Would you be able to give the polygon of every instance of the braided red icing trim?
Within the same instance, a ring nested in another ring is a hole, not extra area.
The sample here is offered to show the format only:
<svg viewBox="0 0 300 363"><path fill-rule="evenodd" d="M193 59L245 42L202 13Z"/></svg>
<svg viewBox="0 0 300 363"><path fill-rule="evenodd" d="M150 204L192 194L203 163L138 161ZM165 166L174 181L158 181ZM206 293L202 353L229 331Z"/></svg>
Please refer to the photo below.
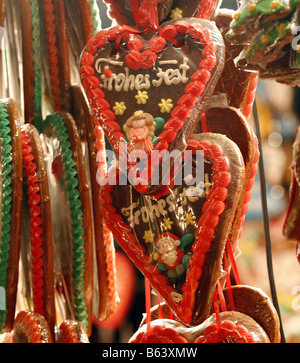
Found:
<svg viewBox="0 0 300 363"><path fill-rule="evenodd" d="M226 320L221 323L220 327L216 324L209 325L205 330L203 335L195 340L195 343L219 343L226 342L226 340L233 341L237 343L257 343L257 342L247 328L242 325L238 325L233 322L229 320Z"/></svg>
<svg viewBox="0 0 300 363"><path fill-rule="evenodd" d="M257 174L258 165L260 156L257 138L255 136L255 154L252 167L250 173L249 179L246 188L246 192L244 198L243 206L238 228L238 232L236 241L234 241L234 244L232 248L234 252L235 251L237 247L238 241L240 240L242 231L245 221L246 216L248 209L250 200L252 195L252 191L255 180L255 178Z"/></svg>
<svg viewBox="0 0 300 363"><path fill-rule="evenodd" d="M131 340L130 343L184 343L188 343L188 341L182 336L180 336L176 330L169 328L165 328L161 326L157 325L152 327L150 331L147 330L142 332L137 335L135 339Z"/></svg>
<svg viewBox="0 0 300 363"><path fill-rule="evenodd" d="M249 120L251 116L253 108L253 106L255 98L256 90L258 82L258 73L256 72L253 77L253 79L250 88L247 103L245 107L244 113L245 117Z"/></svg>
<svg viewBox="0 0 300 363"><path fill-rule="evenodd" d="M198 18L206 19L209 20L210 18L210 16L214 10L216 5L216 1L214 0L201 0L198 6L198 12L196 16Z"/></svg>
<svg viewBox="0 0 300 363"><path fill-rule="evenodd" d="M14 323L14 335L13 340L17 343L21 343L25 339L27 339L28 343L52 343L51 333L47 322L44 317L36 313L24 311L21 311L17 316Z"/></svg>
<svg viewBox="0 0 300 363"><path fill-rule="evenodd" d="M163 28L159 31L160 37L173 42L175 37L178 33L189 34L197 41L203 44L202 60L199 64L199 69L191 78L191 82L187 85L183 96L177 103L171 114L171 118L167 122L162 133L158 138L159 142L155 146L154 150L163 150L168 149L170 143L174 141L178 132L182 127L185 120L189 117L191 110L205 91L207 84L211 78L211 71L215 69L217 62L216 51L217 53L217 45L213 43L211 32L197 23L190 24L182 20L180 20L169 26ZM104 120L101 124L105 133L110 139L112 145L117 151L119 142L126 142L124 134L121 131L121 127L116 121L116 117L105 97L105 93L100 88L100 80L95 76L94 63L94 57L99 48L103 47L107 41L115 40L126 34L130 34L126 27L117 26L110 29L101 31L89 41L81 59L81 72L82 84L85 90L90 104L98 120ZM147 69L153 66L155 57L150 57L151 61L149 64L149 57L143 57L145 62L144 67ZM162 50L156 48L156 44L151 52L156 56L155 50ZM139 52L134 48L130 54L131 56Z"/></svg>
<svg viewBox="0 0 300 363"><path fill-rule="evenodd" d="M44 281L43 283L44 272L43 268L44 264L43 259L43 248L42 250L43 233L40 203L41 199L40 192L40 187L38 183L38 176L36 171L37 167L34 162L34 158L30 144L30 140L24 131L21 132L22 140L22 150L23 162L28 190L31 234L31 247L32 265L33 287L33 295L34 311L44 316L45 315L44 306L44 294L43 289Z"/></svg>
<svg viewBox="0 0 300 363"><path fill-rule="evenodd" d="M122 24L128 24L128 20L122 13L121 7L117 4L115 0L103 0L105 4L109 5L109 16L117 21L117 23Z"/></svg>
<svg viewBox="0 0 300 363"><path fill-rule="evenodd" d="M176 304L168 298L171 293L175 291L169 284L168 279L153 265L150 257L145 254L145 248L139 244L129 225L125 223L121 215L117 214L117 210L113 205L111 194L113 186L108 184L104 186L100 195L100 201L103 207L101 212L106 220L107 225L120 245L126 252L128 256L150 281L154 289L159 290L163 299L167 300L171 310L177 311L181 320L188 325L192 319L195 296L195 292L199 285L199 281L202 277L203 267L205 260L205 255L209 251L219 219L225 208L225 201L228 195L227 188L231 180L228 161L224 156L220 147L207 141L203 141L189 140L187 149L192 150L194 153L199 150L204 150L204 156L212 161L214 176L212 180L212 186L207 196L202 210L203 214L199 220L199 226L195 234L195 241L192 248L192 256L191 256L185 282L182 287L183 294L183 298L181 302ZM118 169L115 170L118 178Z"/></svg>
<svg viewBox="0 0 300 363"><path fill-rule="evenodd" d="M85 331L79 322L70 320L67 320L62 323L61 324L59 328L59 338L61 343L68 343L73 344L84 343L88 343L89 341L88 337Z"/></svg>
<svg viewBox="0 0 300 363"><path fill-rule="evenodd" d="M47 47L48 51L49 73L51 84L51 89L52 97L54 105L54 110L57 111L61 110L61 95L59 83L60 83L59 77L58 60L57 48L56 41L57 43L57 38L55 34L56 29L55 28L55 21L54 8L52 0L43 0L44 12L44 20L45 26Z"/></svg>

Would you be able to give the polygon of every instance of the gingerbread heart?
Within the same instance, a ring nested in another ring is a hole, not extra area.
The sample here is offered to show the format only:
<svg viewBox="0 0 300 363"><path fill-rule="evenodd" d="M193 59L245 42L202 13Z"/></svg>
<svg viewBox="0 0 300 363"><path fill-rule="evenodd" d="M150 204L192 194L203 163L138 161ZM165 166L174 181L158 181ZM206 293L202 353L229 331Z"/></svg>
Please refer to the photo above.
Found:
<svg viewBox="0 0 300 363"><path fill-rule="evenodd" d="M146 30L142 32L126 27L119 26L99 32L88 44L81 58L81 71L82 83L97 120L102 127L115 153L120 154L121 145L125 146L125 155L131 154L129 166L134 163L131 152L138 150L138 158L152 161L150 170L158 166L151 157L153 151L161 152L167 150L171 152L175 150L184 151L187 141L191 136L212 93L223 67L224 55L224 44L221 34L213 23L200 19L184 19L166 23L158 30ZM149 176L146 169L147 178L139 183L144 186L139 192L149 192L148 184ZM162 184L161 175L159 181L152 192L158 189Z"/></svg>
<svg viewBox="0 0 300 363"><path fill-rule="evenodd" d="M129 343L270 343L268 336L261 326L257 322L247 315L234 311L220 313L220 320L218 323L215 315L213 315L202 324L193 328L189 328L176 321L167 319L161 319L153 321L149 330L146 324L142 326L138 330L129 341Z"/></svg>
<svg viewBox="0 0 300 363"><path fill-rule="evenodd" d="M263 342L280 343L280 327L278 315L270 299L261 289L244 285L238 285L227 288L223 290L223 312L215 314L215 306L212 306L211 313L211 317L200 325L192 328L184 325L173 316L167 304L162 303L151 308L149 313L150 317L150 324L147 318L147 314L143 314L143 318L138 330L130 340L130 342L139 342L156 339L156 342L162 343L167 342L181 342L185 343L200 342L204 343L221 341L226 343L231 342ZM215 324L218 315L219 325ZM155 332L156 338L153 335Z"/></svg>
<svg viewBox="0 0 300 363"><path fill-rule="evenodd" d="M209 315L214 288L220 277L223 253L235 214L244 177L244 164L238 146L223 135L205 133L197 136L197 140L189 140L187 150L192 153L192 168L187 170L189 158L183 158L168 186L154 196L150 196L138 193L132 185L120 185L123 176L119 168L112 168L106 179L107 184L103 186L100 196L102 211L107 224L117 241L137 267L149 280L152 286L167 303L177 317L186 324L198 325ZM202 169L203 174L198 176L197 171Z"/></svg>

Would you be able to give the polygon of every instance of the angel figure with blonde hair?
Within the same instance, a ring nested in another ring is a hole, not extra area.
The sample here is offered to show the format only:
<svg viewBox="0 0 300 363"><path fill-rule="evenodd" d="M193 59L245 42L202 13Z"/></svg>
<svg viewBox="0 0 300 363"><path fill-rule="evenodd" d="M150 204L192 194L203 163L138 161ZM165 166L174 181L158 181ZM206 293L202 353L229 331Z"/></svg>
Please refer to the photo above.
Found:
<svg viewBox="0 0 300 363"><path fill-rule="evenodd" d="M126 133L129 144L128 147L128 151L139 150L145 151L149 155L153 149L153 145L152 140L155 132L156 124L152 115L148 113L144 113L143 111L136 111L133 116L129 118L124 126L124 130Z"/></svg>

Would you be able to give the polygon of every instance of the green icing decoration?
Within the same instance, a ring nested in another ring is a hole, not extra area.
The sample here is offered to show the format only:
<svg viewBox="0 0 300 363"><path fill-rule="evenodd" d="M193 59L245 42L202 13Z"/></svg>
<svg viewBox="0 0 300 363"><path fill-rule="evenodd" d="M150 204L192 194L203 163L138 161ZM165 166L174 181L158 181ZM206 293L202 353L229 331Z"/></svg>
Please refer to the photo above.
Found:
<svg viewBox="0 0 300 363"><path fill-rule="evenodd" d="M191 256L192 255L186 255L188 254L184 255L184 257L183 257L181 262L185 267L187 270L189 267L189 263Z"/></svg>
<svg viewBox="0 0 300 363"><path fill-rule="evenodd" d="M168 270L164 264L160 263L157 265L157 267L159 270L159 271L163 272L167 272Z"/></svg>
<svg viewBox="0 0 300 363"><path fill-rule="evenodd" d="M180 239L181 243L180 248L184 253L186 248L186 247L192 243L193 243L194 239L194 236L191 234L186 234L185 236Z"/></svg>
<svg viewBox="0 0 300 363"><path fill-rule="evenodd" d="M100 17L99 8L97 4L97 0L89 0L89 1L91 12L92 17L93 21L94 35L96 35L101 29L101 24Z"/></svg>
<svg viewBox="0 0 300 363"><path fill-rule="evenodd" d="M166 122L164 118L160 117L156 117L155 119L154 117L154 120L156 124L155 132L160 131L158 130L162 129Z"/></svg>
<svg viewBox="0 0 300 363"><path fill-rule="evenodd" d="M290 20L283 20L276 22L272 23L273 27L272 26L271 30L266 33L264 31L260 32L260 34L257 38L256 40L254 37L254 41L248 49L247 54L246 52L245 58L248 59L252 57L256 52L265 47L274 45L275 44L279 41L283 39L290 33L291 29L291 24ZM278 30L281 29L280 31Z"/></svg>
<svg viewBox="0 0 300 363"><path fill-rule="evenodd" d="M1 158L1 162L2 174L1 178L2 190L2 199L1 222L0 254L0 286L6 290L7 284L7 272L11 239L10 235L11 231L11 223L12 215L11 217L12 203L12 181L11 177L12 167L12 155L11 136L10 123L6 105L0 101L0 136ZM2 331L5 325L7 310L0 310L0 332Z"/></svg>
<svg viewBox="0 0 300 363"><path fill-rule="evenodd" d="M240 13L239 17L232 22L231 26L232 28L236 28L240 26L246 22L247 20L257 16L258 15L270 15L281 11L287 8L287 2L285 1L279 1L278 5L272 9L271 6L274 0L259 0L259 1L252 3L248 4L240 9ZM256 4L256 8L253 11L249 12L249 7L253 5L254 4Z"/></svg>
<svg viewBox="0 0 300 363"><path fill-rule="evenodd" d="M159 142L158 138L159 137L155 136L152 138L152 142L154 146Z"/></svg>
<svg viewBox="0 0 300 363"><path fill-rule="evenodd" d="M49 127L53 128L60 144L62 158L64 170L66 177L67 190L70 209L72 233L72 243L73 269L72 284L76 318L86 329L88 325L88 317L87 308L84 295L85 258L85 243L83 223L83 215L82 206L78 189L78 179L70 143L67 129L64 123L63 116L58 112L47 117L44 124L44 128Z"/></svg>
<svg viewBox="0 0 300 363"><path fill-rule="evenodd" d="M41 57L41 50L40 29L39 6L38 0L30 0L31 15L32 29L32 37L33 59L34 81L34 123L36 127L41 134L42 131L42 80Z"/></svg>

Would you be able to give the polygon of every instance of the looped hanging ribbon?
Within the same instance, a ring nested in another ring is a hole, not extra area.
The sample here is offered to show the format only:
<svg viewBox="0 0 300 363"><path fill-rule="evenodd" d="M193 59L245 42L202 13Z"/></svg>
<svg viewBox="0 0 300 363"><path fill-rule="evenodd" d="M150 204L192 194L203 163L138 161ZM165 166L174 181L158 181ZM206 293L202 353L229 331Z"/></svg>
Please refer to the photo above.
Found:
<svg viewBox="0 0 300 363"><path fill-rule="evenodd" d="M157 30L159 29L159 23L158 10L157 6L158 0L129 0L131 1L131 5L132 11L136 24L138 27L147 28L151 28Z"/></svg>
<svg viewBox="0 0 300 363"><path fill-rule="evenodd" d="M179 48L183 47L184 51L187 51L186 47L174 38L174 34L167 32L160 28L159 21L157 4L163 0L130 0L131 4L132 11L136 24L137 28L142 28L142 30L125 25L123 25L123 29L132 34L137 34L146 32L150 29L154 30L161 35L163 32L163 37L170 42L175 46ZM116 51L118 52L123 35L121 34L116 41Z"/></svg>

